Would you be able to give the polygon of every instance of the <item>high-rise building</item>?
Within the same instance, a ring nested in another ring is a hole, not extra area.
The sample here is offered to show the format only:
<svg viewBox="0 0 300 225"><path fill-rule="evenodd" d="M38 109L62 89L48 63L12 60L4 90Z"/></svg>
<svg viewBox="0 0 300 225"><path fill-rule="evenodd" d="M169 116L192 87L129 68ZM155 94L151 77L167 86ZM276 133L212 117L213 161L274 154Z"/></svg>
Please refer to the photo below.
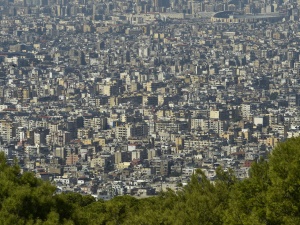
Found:
<svg viewBox="0 0 300 225"><path fill-rule="evenodd" d="M73 153L69 155L66 157L66 165L73 165L77 163L79 159L79 158L77 154L73 154Z"/></svg>
<svg viewBox="0 0 300 225"><path fill-rule="evenodd" d="M2 120L0 120L0 136L3 142L7 142L8 143L12 140L15 135L15 129L14 129L12 121Z"/></svg>

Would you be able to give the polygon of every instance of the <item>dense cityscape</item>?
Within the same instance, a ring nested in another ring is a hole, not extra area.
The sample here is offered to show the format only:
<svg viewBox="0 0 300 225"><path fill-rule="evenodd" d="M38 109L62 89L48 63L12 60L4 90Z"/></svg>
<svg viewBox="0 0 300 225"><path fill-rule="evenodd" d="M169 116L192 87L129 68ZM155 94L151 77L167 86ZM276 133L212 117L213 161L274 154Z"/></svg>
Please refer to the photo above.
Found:
<svg viewBox="0 0 300 225"><path fill-rule="evenodd" d="M221 166L224 170L232 169L238 179L248 178L250 165L261 157L266 157L278 143L300 134L300 78L300 56L299 52L300 34L298 2L288 1L186 1L182 0L114 1L17 0L13 1L1 1L0 66L0 149L12 163L16 157L22 171L33 171L38 178L51 181L57 188L57 192L75 192L91 195L98 199L108 200L119 195L132 195L140 198L154 195L169 188L176 191L189 182L191 176L198 167L204 171L209 180L214 181L217 168Z"/></svg>

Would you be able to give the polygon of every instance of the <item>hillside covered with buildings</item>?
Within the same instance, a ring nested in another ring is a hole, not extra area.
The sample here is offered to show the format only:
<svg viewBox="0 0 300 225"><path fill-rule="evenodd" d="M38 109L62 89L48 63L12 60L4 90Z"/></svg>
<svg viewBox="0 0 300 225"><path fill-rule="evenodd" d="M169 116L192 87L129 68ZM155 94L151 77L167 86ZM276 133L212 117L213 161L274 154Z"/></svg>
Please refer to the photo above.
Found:
<svg viewBox="0 0 300 225"><path fill-rule="evenodd" d="M32 0L0 0L0 149L11 164L16 158L22 172L33 172L35 176L54 185L59 193L73 192L93 196L99 200L108 200L117 196L130 195L138 198L151 197L169 188L176 192L181 189L178 184L186 185L198 169L204 172L209 181L214 182L217 178L217 168L222 167L224 171L232 171L237 179L249 178L251 165L261 157L265 158L278 143L300 135L300 50L299 1L242 0L231 1L173 0Z"/></svg>

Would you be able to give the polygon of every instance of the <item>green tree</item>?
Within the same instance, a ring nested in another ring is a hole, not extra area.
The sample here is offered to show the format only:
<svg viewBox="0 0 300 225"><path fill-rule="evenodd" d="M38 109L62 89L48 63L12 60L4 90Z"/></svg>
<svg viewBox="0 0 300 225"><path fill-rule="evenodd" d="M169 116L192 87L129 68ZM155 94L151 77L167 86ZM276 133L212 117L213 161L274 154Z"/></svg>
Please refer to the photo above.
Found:
<svg viewBox="0 0 300 225"><path fill-rule="evenodd" d="M224 216L224 224L234 225L267 224L266 211L266 193L270 184L268 172L268 162L262 159L257 163L253 164L250 170L250 178L236 183L230 193L230 198L228 199L229 205Z"/></svg>
<svg viewBox="0 0 300 225"><path fill-rule="evenodd" d="M209 224L214 225L223 224L223 215L224 211L227 207L230 190L235 182L235 178L232 172L233 171L225 172L220 168L217 168L217 175L216 180L213 184L210 180L208 180L203 171L197 170L195 174L191 177L191 181L188 185L184 187L183 191L180 191L172 196L171 197L172 201L170 203L173 207L169 207L170 210L166 212L170 216L168 222L171 222L168 224Z"/></svg>
<svg viewBox="0 0 300 225"><path fill-rule="evenodd" d="M54 204L52 196L55 190L55 188L48 183L36 178L33 173L28 173L20 174L20 169L15 162L12 166L8 165L5 157L2 152L0 155L0 200L1 198L0 207L0 224L17 224L34 223L40 220L46 220L47 216Z"/></svg>
<svg viewBox="0 0 300 225"><path fill-rule="evenodd" d="M75 193L68 193L55 195L55 187L48 183L36 178L33 173L27 173L21 174L16 162L11 166L7 164L4 154L0 154L0 224L7 225L15 224L20 225L114 225L122 224L127 225L135 224L146 225L179 225L183 224L232 225L275 225L280 224L293 225L300 224L300 138L292 138L278 145L271 154L269 161L262 159L252 165L250 171L250 177L241 181L236 179L232 170L225 172L219 167L216 171L216 177L212 183L201 170L197 170L189 183L177 192L170 190L161 193L157 196L145 199L139 199L129 196L116 197L109 201L97 201L91 196L85 196Z"/></svg>
<svg viewBox="0 0 300 225"><path fill-rule="evenodd" d="M270 169L269 169L271 184L267 194L268 199L267 206L267 214L272 224L290 224L288 225L296 224L300 224L300 146L300 138L291 138L285 142L278 145L273 151L270 157Z"/></svg>

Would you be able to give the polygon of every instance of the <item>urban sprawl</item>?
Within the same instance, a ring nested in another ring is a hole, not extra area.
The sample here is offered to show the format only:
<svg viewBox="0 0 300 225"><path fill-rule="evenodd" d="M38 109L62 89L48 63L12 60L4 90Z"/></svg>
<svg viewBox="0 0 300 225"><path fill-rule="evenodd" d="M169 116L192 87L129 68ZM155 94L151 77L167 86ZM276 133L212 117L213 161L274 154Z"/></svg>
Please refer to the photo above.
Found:
<svg viewBox="0 0 300 225"><path fill-rule="evenodd" d="M266 158L278 142L300 135L300 53L299 49L300 41L299 6L297 1L243 0L224 1L146 0L123 1L119 0L73 0L0 0L0 149L11 163L18 162L22 171L32 171L40 178L52 182L57 188L57 192L75 192L92 195L99 199L107 200L118 195L132 195L140 198L154 195L169 188L176 191L186 184L196 169L200 168L213 183L217 167L233 171L238 179L248 178L250 165L262 157Z"/></svg>

